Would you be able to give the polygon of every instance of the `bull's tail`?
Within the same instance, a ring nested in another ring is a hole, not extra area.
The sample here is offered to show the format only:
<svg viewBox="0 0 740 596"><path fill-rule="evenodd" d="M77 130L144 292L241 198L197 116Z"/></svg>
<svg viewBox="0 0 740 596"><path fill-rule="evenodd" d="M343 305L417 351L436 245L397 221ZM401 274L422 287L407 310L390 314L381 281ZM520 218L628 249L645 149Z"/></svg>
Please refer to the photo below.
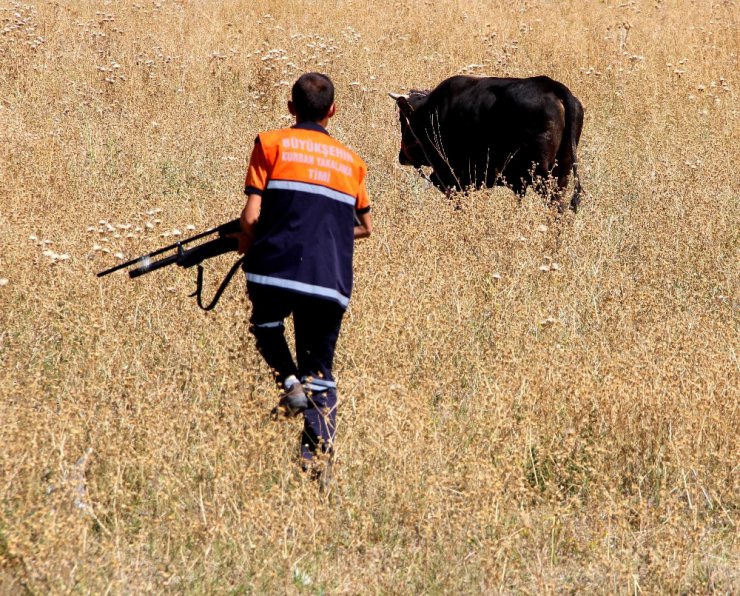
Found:
<svg viewBox="0 0 740 596"><path fill-rule="evenodd" d="M577 211L583 191L577 169L577 148L583 127L584 111L582 104L564 85L560 85L559 94L565 110L565 127L558 155L558 161L563 168L561 175L563 182L567 181L568 174L572 171L575 185L574 192L569 206L573 211Z"/></svg>
<svg viewBox="0 0 740 596"><path fill-rule="evenodd" d="M583 190L577 170L577 163L575 160L572 168L575 184L574 192L571 198L570 207L576 213L580 204L580 203Z"/></svg>

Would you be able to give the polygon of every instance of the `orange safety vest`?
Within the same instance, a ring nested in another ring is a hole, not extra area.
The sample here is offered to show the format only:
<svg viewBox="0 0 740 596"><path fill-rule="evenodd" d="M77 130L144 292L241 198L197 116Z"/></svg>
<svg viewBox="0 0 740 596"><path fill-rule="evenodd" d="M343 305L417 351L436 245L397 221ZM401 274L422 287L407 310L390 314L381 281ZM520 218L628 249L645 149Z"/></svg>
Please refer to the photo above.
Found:
<svg viewBox="0 0 740 596"><path fill-rule="evenodd" d="M346 308L351 296L355 214L369 211L369 202L365 185L367 166L357 154L332 138L319 124L304 122L289 128L261 133L256 139L245 182L245 193L262 195L261 209L254 242L246 259L247 282L282 288L286 290L331 300Z"/></svg>

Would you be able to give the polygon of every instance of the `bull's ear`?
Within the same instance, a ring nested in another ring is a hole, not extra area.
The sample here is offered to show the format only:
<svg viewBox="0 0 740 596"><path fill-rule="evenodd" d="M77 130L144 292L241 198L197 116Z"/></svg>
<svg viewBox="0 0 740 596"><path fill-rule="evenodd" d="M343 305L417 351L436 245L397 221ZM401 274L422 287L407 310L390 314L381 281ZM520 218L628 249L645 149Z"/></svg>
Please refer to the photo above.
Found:
<svg viewBox="0 0 740 596"><path fill-rule="evenodd" d="M402 114L408 118L410 118L413 112L413 108L408 101L408 98L405 96L400 96L396 101L398 107Z"/></svg>

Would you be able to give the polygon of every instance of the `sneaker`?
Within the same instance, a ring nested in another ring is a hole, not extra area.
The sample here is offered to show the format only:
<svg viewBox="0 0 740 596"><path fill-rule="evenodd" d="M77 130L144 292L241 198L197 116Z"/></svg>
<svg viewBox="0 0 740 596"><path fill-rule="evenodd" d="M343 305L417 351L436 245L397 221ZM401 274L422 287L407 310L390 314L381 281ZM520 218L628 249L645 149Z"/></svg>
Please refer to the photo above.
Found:
<svg viewBox="0 0 740 596"><path fill-rule="evenodd" d="M333 470L333 463L332 459L328 459L319 471L318 476L319 489L321 493L328 496L330 493L334 485Z"/></svg>
<svg viewBox="0 0 740 596"><path fill-rule="evenodd" d="M272 414L275 418L282 416L290 418L297 416L308 408L308 401L302 386L299 382L294 382L281 397L277 406L273 409Z"/></svg>
<svg viewBox="0 0 740 596"><path fill-rule="evenodd" d="M301 468L303 472L308 474L310 479L318 483L320 493L328 496L332 489L334 484L333 475L333 457L318 457L313 459L303 459L301 462Z"/></svg>

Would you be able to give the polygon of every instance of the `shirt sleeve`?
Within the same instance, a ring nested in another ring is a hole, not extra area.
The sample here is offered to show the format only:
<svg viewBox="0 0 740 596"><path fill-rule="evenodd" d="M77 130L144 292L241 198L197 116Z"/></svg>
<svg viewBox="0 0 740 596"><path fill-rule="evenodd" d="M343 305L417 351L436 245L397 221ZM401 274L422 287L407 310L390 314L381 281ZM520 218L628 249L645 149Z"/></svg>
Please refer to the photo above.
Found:
<svg viewBox="0 0 740 596"><path fill-rule="evenodd" d="M262 195L267 183L269 175L269 165L262 145L258 136L255 140L255 144L250 159L247 171L244 191L246 195L255 194Z"/></svg>
<svg viewBox="0 0 740 596"><path fill-rule="evenodd" d="M362 170L362 179L360 185L359 191L356 200L356 204L355 208L357 214L362 214L370 212L370 205L369 198L367 193L365 181L366 177L366 170Z"/></svg>

